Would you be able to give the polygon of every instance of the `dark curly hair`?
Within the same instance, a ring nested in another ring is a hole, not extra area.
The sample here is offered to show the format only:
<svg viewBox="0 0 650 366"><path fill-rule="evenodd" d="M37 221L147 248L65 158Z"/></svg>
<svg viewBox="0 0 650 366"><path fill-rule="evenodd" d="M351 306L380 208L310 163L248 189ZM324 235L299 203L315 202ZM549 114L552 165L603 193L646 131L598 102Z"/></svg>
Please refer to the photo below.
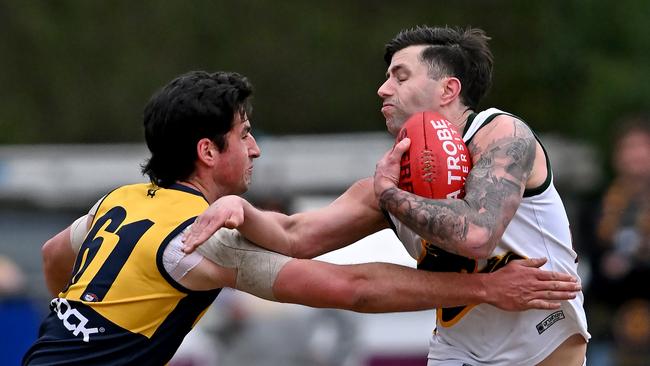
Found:
<svg viewBox="0 0 650 366"><path fill-rule="evenodd" d="M232 72L218 72L192 71L178 77L154 94L146 106L144 112L144 128L146 144L152 155L142 166L142 173L148 175L152 183L162 187L168 187L176 181L188 178L194 170L194 165L197 158L196 145L201 138L210 138L221 152L227 148L225 135L232 129L235 113L250 115L252 110L251 99L253 89L251 83L242 75Z"/></svg>

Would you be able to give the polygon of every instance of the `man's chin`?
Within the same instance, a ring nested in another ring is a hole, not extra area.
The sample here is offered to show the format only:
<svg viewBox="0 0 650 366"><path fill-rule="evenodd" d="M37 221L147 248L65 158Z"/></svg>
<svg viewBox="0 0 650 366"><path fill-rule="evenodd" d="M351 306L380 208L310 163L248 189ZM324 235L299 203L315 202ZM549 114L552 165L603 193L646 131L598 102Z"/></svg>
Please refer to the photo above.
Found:
<svg viewBox="0 0 650 366"><path fill-rule="evenodd" d="M243 191L239 194L242 194L248 191L252 182L252 178L251 180L250 178L245 181L243 186L241 190Z"/></svg>
<svg viewBox="0 0 650 366"><path fill-rule="evenodd" d="M400 125L396 124L394 120L387 120L386 123L386 127L389 133L394 136L397 136L400 130Z"/></svg>

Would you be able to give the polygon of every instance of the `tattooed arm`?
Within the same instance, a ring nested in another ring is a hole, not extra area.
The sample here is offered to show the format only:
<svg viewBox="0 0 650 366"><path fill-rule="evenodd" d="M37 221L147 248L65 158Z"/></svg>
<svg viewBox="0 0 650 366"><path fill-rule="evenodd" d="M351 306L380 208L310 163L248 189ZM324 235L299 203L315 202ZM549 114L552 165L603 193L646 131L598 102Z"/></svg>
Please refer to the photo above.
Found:
<svg viewBox="0 0 650 366"><path fill-rule="evenodd" d="M378 163L374 181L375 191L382 207L390 212L423 238L450 252L473 258L485 258L489 256L500 239L519 206L525 188L541 184L546 176L546 166L543 151L537 142L531 130L522 122L510 116L500 115L476 134L468 147L473 160L473 167L465 184L466 196L462 199L427 199L396 188L401 155L408 147L408 142L399 144Z"/></svg>

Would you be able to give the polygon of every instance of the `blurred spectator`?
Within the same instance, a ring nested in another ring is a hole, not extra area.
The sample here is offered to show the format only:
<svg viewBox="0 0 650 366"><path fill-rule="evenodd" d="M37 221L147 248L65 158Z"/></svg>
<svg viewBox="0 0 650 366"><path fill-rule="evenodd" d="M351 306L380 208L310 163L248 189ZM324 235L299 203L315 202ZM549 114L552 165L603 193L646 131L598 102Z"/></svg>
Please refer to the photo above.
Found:
<svg viewBox="0 0 650 366"><path fill-rule="evenodd" d="M348 366L361 365L357 352L358 347L357 324L351 312L328 309L313 309L293 307L294 312L282 312L266 317L253 317L249 318L239 334L232 340L219 365L226 366L254 365L259 366Z"/></svg>
<svg viewBox="0 0 650 366"><path fill-rule="evenodd" d="M7 366L20 365L22 357L27 350L36 339L41 316L37 311L31 300L24 296L25 278L22 271L10 258L0 255L0 329L4 330L0 334L0 365Z"/></svg>
<svg viewBox="0 0 650 366"><path fill-rule="evenodd" d="M646 365L650 355L650 287L645 283L650 277L650 117L633 117L615 126L620 132L613 145L612 162L613 179L598 203L597 209L587 211L590 218L583 227L583 231L592 231L584 236L582 249L589 257L592 267L592 279L586 294L590 331L594 337L588 359L595 365Z"/></svg>

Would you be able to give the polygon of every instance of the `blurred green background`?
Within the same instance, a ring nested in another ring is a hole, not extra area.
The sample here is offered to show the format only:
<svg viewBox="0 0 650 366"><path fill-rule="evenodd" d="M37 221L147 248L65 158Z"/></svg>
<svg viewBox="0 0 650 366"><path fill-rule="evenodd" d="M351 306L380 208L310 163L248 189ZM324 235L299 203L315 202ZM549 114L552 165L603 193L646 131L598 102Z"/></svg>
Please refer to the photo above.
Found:
<svg viewBox="0 0 650 366"><path fill-rule="evenodd" d="M356 1L242 0L236 1L0 0L0 189L0 252L25 270L28 286L20 290L39 301L41 311L47 311L38 250L44 241L80 215L121 178L140 177L137 167L145 152L141 129L142 109L153 92L181 73L196 69L237 71L248 76L256 87L253 120L254 133L271 158L258 165L259 187L269 188L257 194L270 206L281 204L289 206L311 194L333 194L349 184L350 172L362 174L356 163L366 155L351 151L350 146L369 150L368 175L385 147L370 134L360 143L363 134L319 136L302 140L302 145L284 135L341 134L352 132L386 132L376 91L384 79L383 45L402 29L422 24L482 27L490 36L495 63L493 88L480 107L497 107L519 115L543 136L551 155L556 154L554 167L572 224L577 251L587 253L594 243L580 228L593 231L592 222L580 223L583 212L590 213L605 182L591 165L607 166L618 122L627 116L650 112L650 2L646 0L450 1ZM611 311L598 312L588 305L592 335L590 365L607 365L609 325L619 323ZM392 338L406 338L394 332L401 330L408 336L416 324L423 326L427 339L432 322L406 322L394 313L386 316ZM588 285L591 271L599 270L581 256L582 275ZM296 157L286 162L290 149L301 152ZM423 344L417 358L423 361L427 346ZM5 354L0 353L0 364L9 364ZM0 345L20 349L3 340ZM257 341L255 351L264 354Z"/></svg>
<svg viewBox="0 0 650 366"><path fill-rule="evenodd" d="M481 106L497 106L520 115L540 133L554 132L606 149L614 122L622 115L645 109L650 103L650 32L646 23L650 16L650 2L641 0L599 1L576 0L550 1L351 1L333 0L325 2L252 0L232 1L0 1L0 144L23 144L87 142L141 142L141 111L151 93L180 73L193 69L238 71L250 77L256 87L254 123L258 134L296 134L385 130L376 90L384 78L383 45L401 29L421 24L473 26L485 29L490 36L495 59L494 87Z"/></svg>

